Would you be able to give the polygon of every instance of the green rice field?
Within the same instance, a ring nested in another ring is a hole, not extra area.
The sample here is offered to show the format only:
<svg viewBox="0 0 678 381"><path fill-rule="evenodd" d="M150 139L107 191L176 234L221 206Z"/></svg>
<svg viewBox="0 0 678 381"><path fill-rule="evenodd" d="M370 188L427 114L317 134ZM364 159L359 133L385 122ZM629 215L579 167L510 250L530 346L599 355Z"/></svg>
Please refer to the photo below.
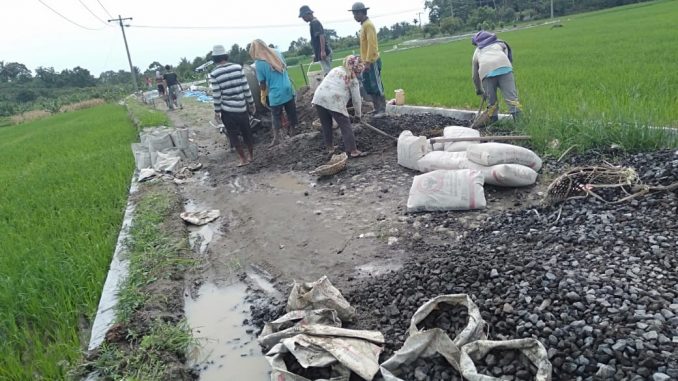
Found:
<svg viewBox="0 0 678 381"><path fill-rule="evenodd" d="M629 149L639 148L632 145L640 138L642 147L650 148L666 139L650 132L629 132L628 126L678 126L678 77L675 73L678 51L675 47L678 36L678 7L676 1L658 1L565 17L560 20L563 27L553 28L549 25L497 34L511 45L514 57L514 69L518 91L526 116L525 129L533 135L535 147L545 152L557 140L563 150L571 144L586 146L607 143L625 143ZM383 68L382 72L387 98L394 98L394 89L405 89L407 104L477 109L480 103L471 80L471 59L474 49L469 39L382 54ZM292 74L296 83L304 83L298 67Z"/></svg>
<svg viewBox="0 0 678 381"><path fill-rule="evenodd" d="M136 132L123 106L104 105L94 108L62 114L30 123L0 128L0 263L0 380L63 380L69 367L80 360L82 344L88 342L89 334L78 329L88 327L94 314L121 224L133 167L130 145L136 138Z"/></svg>

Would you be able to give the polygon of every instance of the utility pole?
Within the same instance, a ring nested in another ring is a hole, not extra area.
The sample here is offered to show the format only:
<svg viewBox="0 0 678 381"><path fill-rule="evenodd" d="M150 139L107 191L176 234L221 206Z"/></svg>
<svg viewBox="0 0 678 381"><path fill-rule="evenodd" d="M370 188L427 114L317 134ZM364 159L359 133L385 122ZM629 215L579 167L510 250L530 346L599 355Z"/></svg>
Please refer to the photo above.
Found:
<svg viewBox="0 0 678 381"><path fill-rule="evenodd" d="M132 20L132 17L127 18L123 18L119 15L118 19L112 19L106 20L109 22L118 21L121 28L127 54L129 64L135 89L135 93L139 91L136 74L132 63L131 59L124 29L123 21L128 20Z"/></svg>
<svg viewBox="0 0 678 381"><path fill-rule="evenodd" d="M551 18L552 20L554 17L554 9L553 0L551 0L550 4Z"/></svg>
<svg viewBox="0 0 678 381"><path fill-rule="evenodd" d="M419 23L420 29L424 29L423 28L421 21L421 16L422 12L418 12L417 14L419 19Z"/></svg>

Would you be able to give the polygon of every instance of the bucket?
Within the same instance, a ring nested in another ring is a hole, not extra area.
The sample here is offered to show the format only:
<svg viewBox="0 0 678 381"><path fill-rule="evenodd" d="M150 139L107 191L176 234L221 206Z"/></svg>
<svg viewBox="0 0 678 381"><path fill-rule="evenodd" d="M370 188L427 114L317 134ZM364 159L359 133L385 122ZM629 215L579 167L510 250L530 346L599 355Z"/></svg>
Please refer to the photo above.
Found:
<svg viewBox="0 0 678 381"><path fill-rule="evenodd" d="M405 93L403 89L398 89L396 90L395 91L395 104L400 106L405 104Z"/></svg>

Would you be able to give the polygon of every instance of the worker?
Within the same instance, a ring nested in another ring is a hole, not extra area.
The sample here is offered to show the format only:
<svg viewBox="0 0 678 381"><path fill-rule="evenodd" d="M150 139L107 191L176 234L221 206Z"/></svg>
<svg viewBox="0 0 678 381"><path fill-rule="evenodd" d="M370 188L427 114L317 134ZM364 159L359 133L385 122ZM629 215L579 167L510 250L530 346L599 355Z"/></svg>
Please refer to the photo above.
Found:
<svg viewBox="0 0 678 381"><path fill-rule="evenodd" d="M239 167L249 164L253 159L253 137L250 126L249 115L254 115L256 111L254 100L241 65L228 62L229 57L223 45L215 45L212 52L212 60L216 65L210 74L210 82L212 90L216 122L224 124L231 147L235 147L240 159ZM243 140L248 150L248 157L245 153L238 135L242 135Z"/></svg>
<svg viewBox="0 0 678 381"><path fill-rule="evenodd" d="M383 115L385 111L386 105L384 89L381 76L382 64L379 53L377 33L374 25L367 15L368 8L361 2L355 2L350 10L353 14L355 20L361 24L360 37L360 55L366 69L362 75L362 83L366 93L372 98L375 110L373 116L378 117Z"/></svg>
<svg viewBox="0 0 678 381"><path fill-rule="evenodd" d="M309 6L305 5L299 9L299 17L308 23L310 27L311 46L312 46L314 53L313 62L319 62L322 68L323 76L326 76L332 68L332 51L330 47L322 24L314 15L314 13Z"/></svg>
<svg viewBox="0 0 678 381"><path fill-rule="evenodd" d="M166 65L165 68L166 71L163 75L164 85L167 92L167 101L168 107L171 111L176 107L183 109L183 107L180 103L179 96L180 98L180 91L183 91L183 88L181 84L178 80L177 74L172 71L170 65Z"/></svg>
<svg viewBox="0 0 678 381"><path fill-rule="evenodd" d="M337 122L341 132L344 144L344 149L350 157L360 157L368 154L358 150L347 107L349 98L354 106L355 121L359 121L362 115L361 107L362 103L360 92L359 78L365 69L361 57L350 55L343 60L343 66L332 69L319 85L313 96L312 103L315 107L319 117L324 141L329 154L333 154L335 150L333 143L333 133L332 129L333 119Z"/></svg>
<svg viewBox="0 0 678 381"><path fill-rule="evenodd" d="M505 41L499 40L495 34L487 31L479 31L472 38L472 44L476 47L472 60L472 76L477 95L487 97L488 107L487 111L491 118L491 122L498 121L497 87L501 90L504 99L514 120L519 118L521 111L521 106L519 102L513 73L511 48Z"/></svg>
<svg viewBox="0 0 678 381"><path fill-rule="evenodd" d="M262 92L268 96L268 104L271 110L272 116L272 127L273 139L268 148L276 146L282 138L281 128L282 126L282 114L284 109L289 121L288 134L293 136L298 123L295 99L295 92L289 77L285 61L281 53L269 47L261 40L258 39L251 42L249 53L251 57L255 62L256 73Z"/></svg>

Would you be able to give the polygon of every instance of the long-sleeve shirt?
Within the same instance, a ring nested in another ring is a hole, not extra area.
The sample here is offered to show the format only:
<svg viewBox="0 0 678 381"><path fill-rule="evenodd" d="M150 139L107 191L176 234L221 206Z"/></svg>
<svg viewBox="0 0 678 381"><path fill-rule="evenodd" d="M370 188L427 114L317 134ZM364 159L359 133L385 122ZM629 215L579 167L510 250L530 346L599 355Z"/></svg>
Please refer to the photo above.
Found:
<svg viewBox="0 0 678 381"><path fill-rule="evenodd" d="M355 77L347 82L347 75L346 70L342 67L336 67L331 70L323 80L316 90L311 104L349 116L346 106L350 98L354 106L356 116L362 116L361 108L362 100L360 93L360 87L358 79Z"/></svg>
<svg viewBox="0 0 678 381"><path fill-rule="evenodd" d="M366 19L366 20L362 22L360 33L360 51L361 59L365 62L370 63L374 63L379 57L379 52L376 28L370 19Z"/></svg>
<svg viewBox="0 0 678 381"><path fill-rule="evenodd" d="M481 49L476 47L472 60L472 78L477 90L482 89L482 81L488 74L497 69L507 67L512 69L512 65L508 57L508 50L507 45L501 42L496 42Z"/></svg>
<svg viewBox="0 0 678 381"><path fill-rule="evenodd" d="M245 75L241 66L237 64L227 63L215 67L210 74L210 80L215 112L247 112L247 104L251 105L255 103L252 95Z"/></svg>

